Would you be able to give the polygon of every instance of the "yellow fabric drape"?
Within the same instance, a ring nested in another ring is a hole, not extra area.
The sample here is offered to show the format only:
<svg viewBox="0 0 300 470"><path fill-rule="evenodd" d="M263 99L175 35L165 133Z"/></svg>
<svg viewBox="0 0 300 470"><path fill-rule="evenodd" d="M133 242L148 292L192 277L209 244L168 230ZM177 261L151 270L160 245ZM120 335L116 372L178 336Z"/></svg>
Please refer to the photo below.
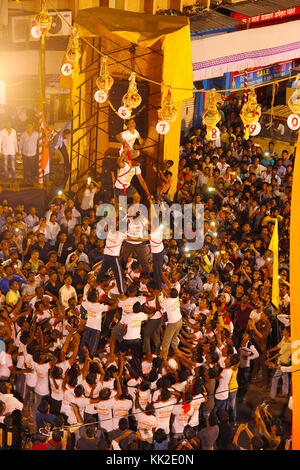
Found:
<svg viewBox="0 0 300 470"><path fill-rule="evenodd" d="M278 222L276 218L275 225L273 231L272 237L270 242L269 249L273 254L273 269L272 278L273 276L272 283L272 301L273 305L277 308L279 308L279 284L278 273L279 275L278 268Z"/></svg>
<svg viewBox="0 0 300 470"><path fill-rule="evenodd" d="M192 58L190 32L190 25L180 29L180 30L165 36L163 46L164 59L163 62L163 83L175 88L187 88L192 89L193 84ZM179 159L179 152L182 116L182 101L191 98L194 94L189 90L183 90L177 89L172 91L173 100L178 112L177 118L175 122L170 123L170 132L165 136L164 145L164 160L174 160L174 166L171 168L173 177L171 187L168 195L172 201L177 189L177 182ZM164 96L168 89L163 89Z"/></svg>
<svg viewBox="0 0 300 470"><path fill-rule="evenodd" d="M300 218L299 214L300 202L300 187L299 183L300 179L300 131L298 137L297 148L293 176L291 215L290 248L290 279L291 287L290 291L291 297L291 330L292 352L292 394L293 398L292 425L292 446L293 450L300 450L300 362L300 324L299 320L300 304L299 288L300 282L300 273L299 269L300 263L300 252L299 248L300 234Z"/></svg>
<svg viewBox="0 0 300 470"><path fill-rule="evenodd" d="M153 15L130 12L102 7L80 10L75 20L75 24L81 37L98 36L106 36L110 33L127 41L129 46L131 42L146 48L158 43L163 51L163 61L161 83L178 89L172 91L174 103L178 111L177 121L171 123L171 131L165 136L164 145L164 159L173 160L174 164L172 168L173 178L170 193L172 199L176 191L176 183L178 171L181 124L182 101L193 96L193 79L191 43L189 19L185 17L172 17L161 15ZM73 91L77 87L83 75L76 76L72 77ZM61 87L70 87L70 78L61 78ZM162 99L167 91L165 86L162 89ZM153 66L155 69L155 55L153 55ZM155 127L156 121L149 124ZM73 107L76 100L72 99ZM120 72L125 72L120 67ZM151 75L146 78L151 79Z"/></svg>

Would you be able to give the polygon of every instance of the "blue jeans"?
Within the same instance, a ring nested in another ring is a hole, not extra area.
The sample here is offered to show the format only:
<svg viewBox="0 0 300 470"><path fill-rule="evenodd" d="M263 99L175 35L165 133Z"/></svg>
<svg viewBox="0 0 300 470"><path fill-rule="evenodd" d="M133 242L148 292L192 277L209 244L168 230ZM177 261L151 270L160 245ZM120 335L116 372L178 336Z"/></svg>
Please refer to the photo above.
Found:
<svg viewBox="0 0 300 470"><path fill-rule="evenodd" d="M15 164L16 156L14 155L3 155L4 161L4 175L7 180L9 176L8 171L8 162L11 166L12 180L15 181L16 170L15 169Z"/></svg>
<svg viewBox="0 0 300 470"><path fill-rule="evenodd" d="M277 392L277 388L279 380L281 377L283 383L282 388L282 393L287 395L289 391L289 373L287 372L283 372L279 369L277 370L276 370L272 380L270 392L270 398L274 399L276 396Z"/></svg>
<svg viewBox="0 0 300 470"><path fill-rule="evenodd" d="M218 410L224 410L226 409L227 399L223 400L218 400L216 397L215 399L215 405L213 410L212 411L213 414L216 415L217 415Z"/></svg>
<svg viewBox="0 0 300 470"><path fill-rule="evenodd" d="M85 345L88 349L89 353L91 357L92 358L95 354L97 350L99 342L100 336L100 330L97 330L89 327L85 327L82 339L80 345L79 354L79 358L81 362L83 362L85 358L85 353L83 349Z"/></svg>
<svg viewBox="0 0 300 470"><path fill-rule="evenodd" d="M227 408L229 415L230 422L233 423L236 421L237 415L236 406L236 402L237 390L236 390L232 392L229 392L229 394L227 402Z"/></svg>

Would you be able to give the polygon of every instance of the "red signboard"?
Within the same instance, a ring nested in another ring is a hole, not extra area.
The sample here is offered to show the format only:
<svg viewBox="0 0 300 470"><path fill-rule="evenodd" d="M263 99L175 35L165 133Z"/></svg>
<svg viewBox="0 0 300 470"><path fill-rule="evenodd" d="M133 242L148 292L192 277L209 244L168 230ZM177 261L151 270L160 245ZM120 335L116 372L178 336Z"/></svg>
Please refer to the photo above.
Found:
<svg viewBox="0 0 300 470"><path fill-rule="evenodd" d="M281 10L273 12L250 17L239 13L232 12L231 15L234 18L246 24L249 19L249 24L256 24L270 21L274 21L289 18L293 16L300 15L300 6L295 7Z"/></svg>

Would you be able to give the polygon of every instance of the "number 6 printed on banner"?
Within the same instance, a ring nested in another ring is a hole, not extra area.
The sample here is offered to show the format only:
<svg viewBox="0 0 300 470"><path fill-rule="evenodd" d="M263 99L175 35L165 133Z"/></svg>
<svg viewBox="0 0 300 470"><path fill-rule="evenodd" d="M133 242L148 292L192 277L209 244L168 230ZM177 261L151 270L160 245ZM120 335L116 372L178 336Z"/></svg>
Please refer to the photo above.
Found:
<svg viewBox="0 0 300 470"><path fill-rule="evenodd" d="M125 120L129 118L130 118L131 114L131 112L127 107L123 106L118 109L118 113L119 117Z"/></svg>

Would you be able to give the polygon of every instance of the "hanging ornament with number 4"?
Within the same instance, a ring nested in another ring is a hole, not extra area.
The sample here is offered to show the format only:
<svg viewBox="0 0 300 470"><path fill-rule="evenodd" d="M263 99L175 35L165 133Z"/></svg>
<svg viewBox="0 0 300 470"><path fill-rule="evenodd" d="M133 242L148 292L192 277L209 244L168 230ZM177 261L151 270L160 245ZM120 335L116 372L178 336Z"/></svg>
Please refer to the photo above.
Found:
<svg viewBox="0 0 300 470"><path fill-rule="evenodd" d="M254 89L250 89L248 93L248 98L241 110L240 115L242 121L244 125L244 139L247 140L249 139L250 135L254 135L255 130L259 129L259 126L255 127L254 131L253 125L258 124L258 121L261 115L261 108L259 104L258 106L256 95Z"/></svg>
<svg viewBox="0 0 300 470"><path fill-rule="evenodd" d="M100 74L98 78L96 80L96 86L97 86L99 90L103 90L107 95L114 83L114 80L109 73L108 69L107 68L107 61L108 57L104 55L101 59Z"/></svg>
<svg viewBox="0 0 300 470"><path fill-rule="evenodd" d="M287 122L288 126L291 130L295 130L299 129L300 125L300 74L298 74L296 78L297 82L297 88L288 101L288 103L289 107L293 113L293 114L289 115Z"/></svg>

